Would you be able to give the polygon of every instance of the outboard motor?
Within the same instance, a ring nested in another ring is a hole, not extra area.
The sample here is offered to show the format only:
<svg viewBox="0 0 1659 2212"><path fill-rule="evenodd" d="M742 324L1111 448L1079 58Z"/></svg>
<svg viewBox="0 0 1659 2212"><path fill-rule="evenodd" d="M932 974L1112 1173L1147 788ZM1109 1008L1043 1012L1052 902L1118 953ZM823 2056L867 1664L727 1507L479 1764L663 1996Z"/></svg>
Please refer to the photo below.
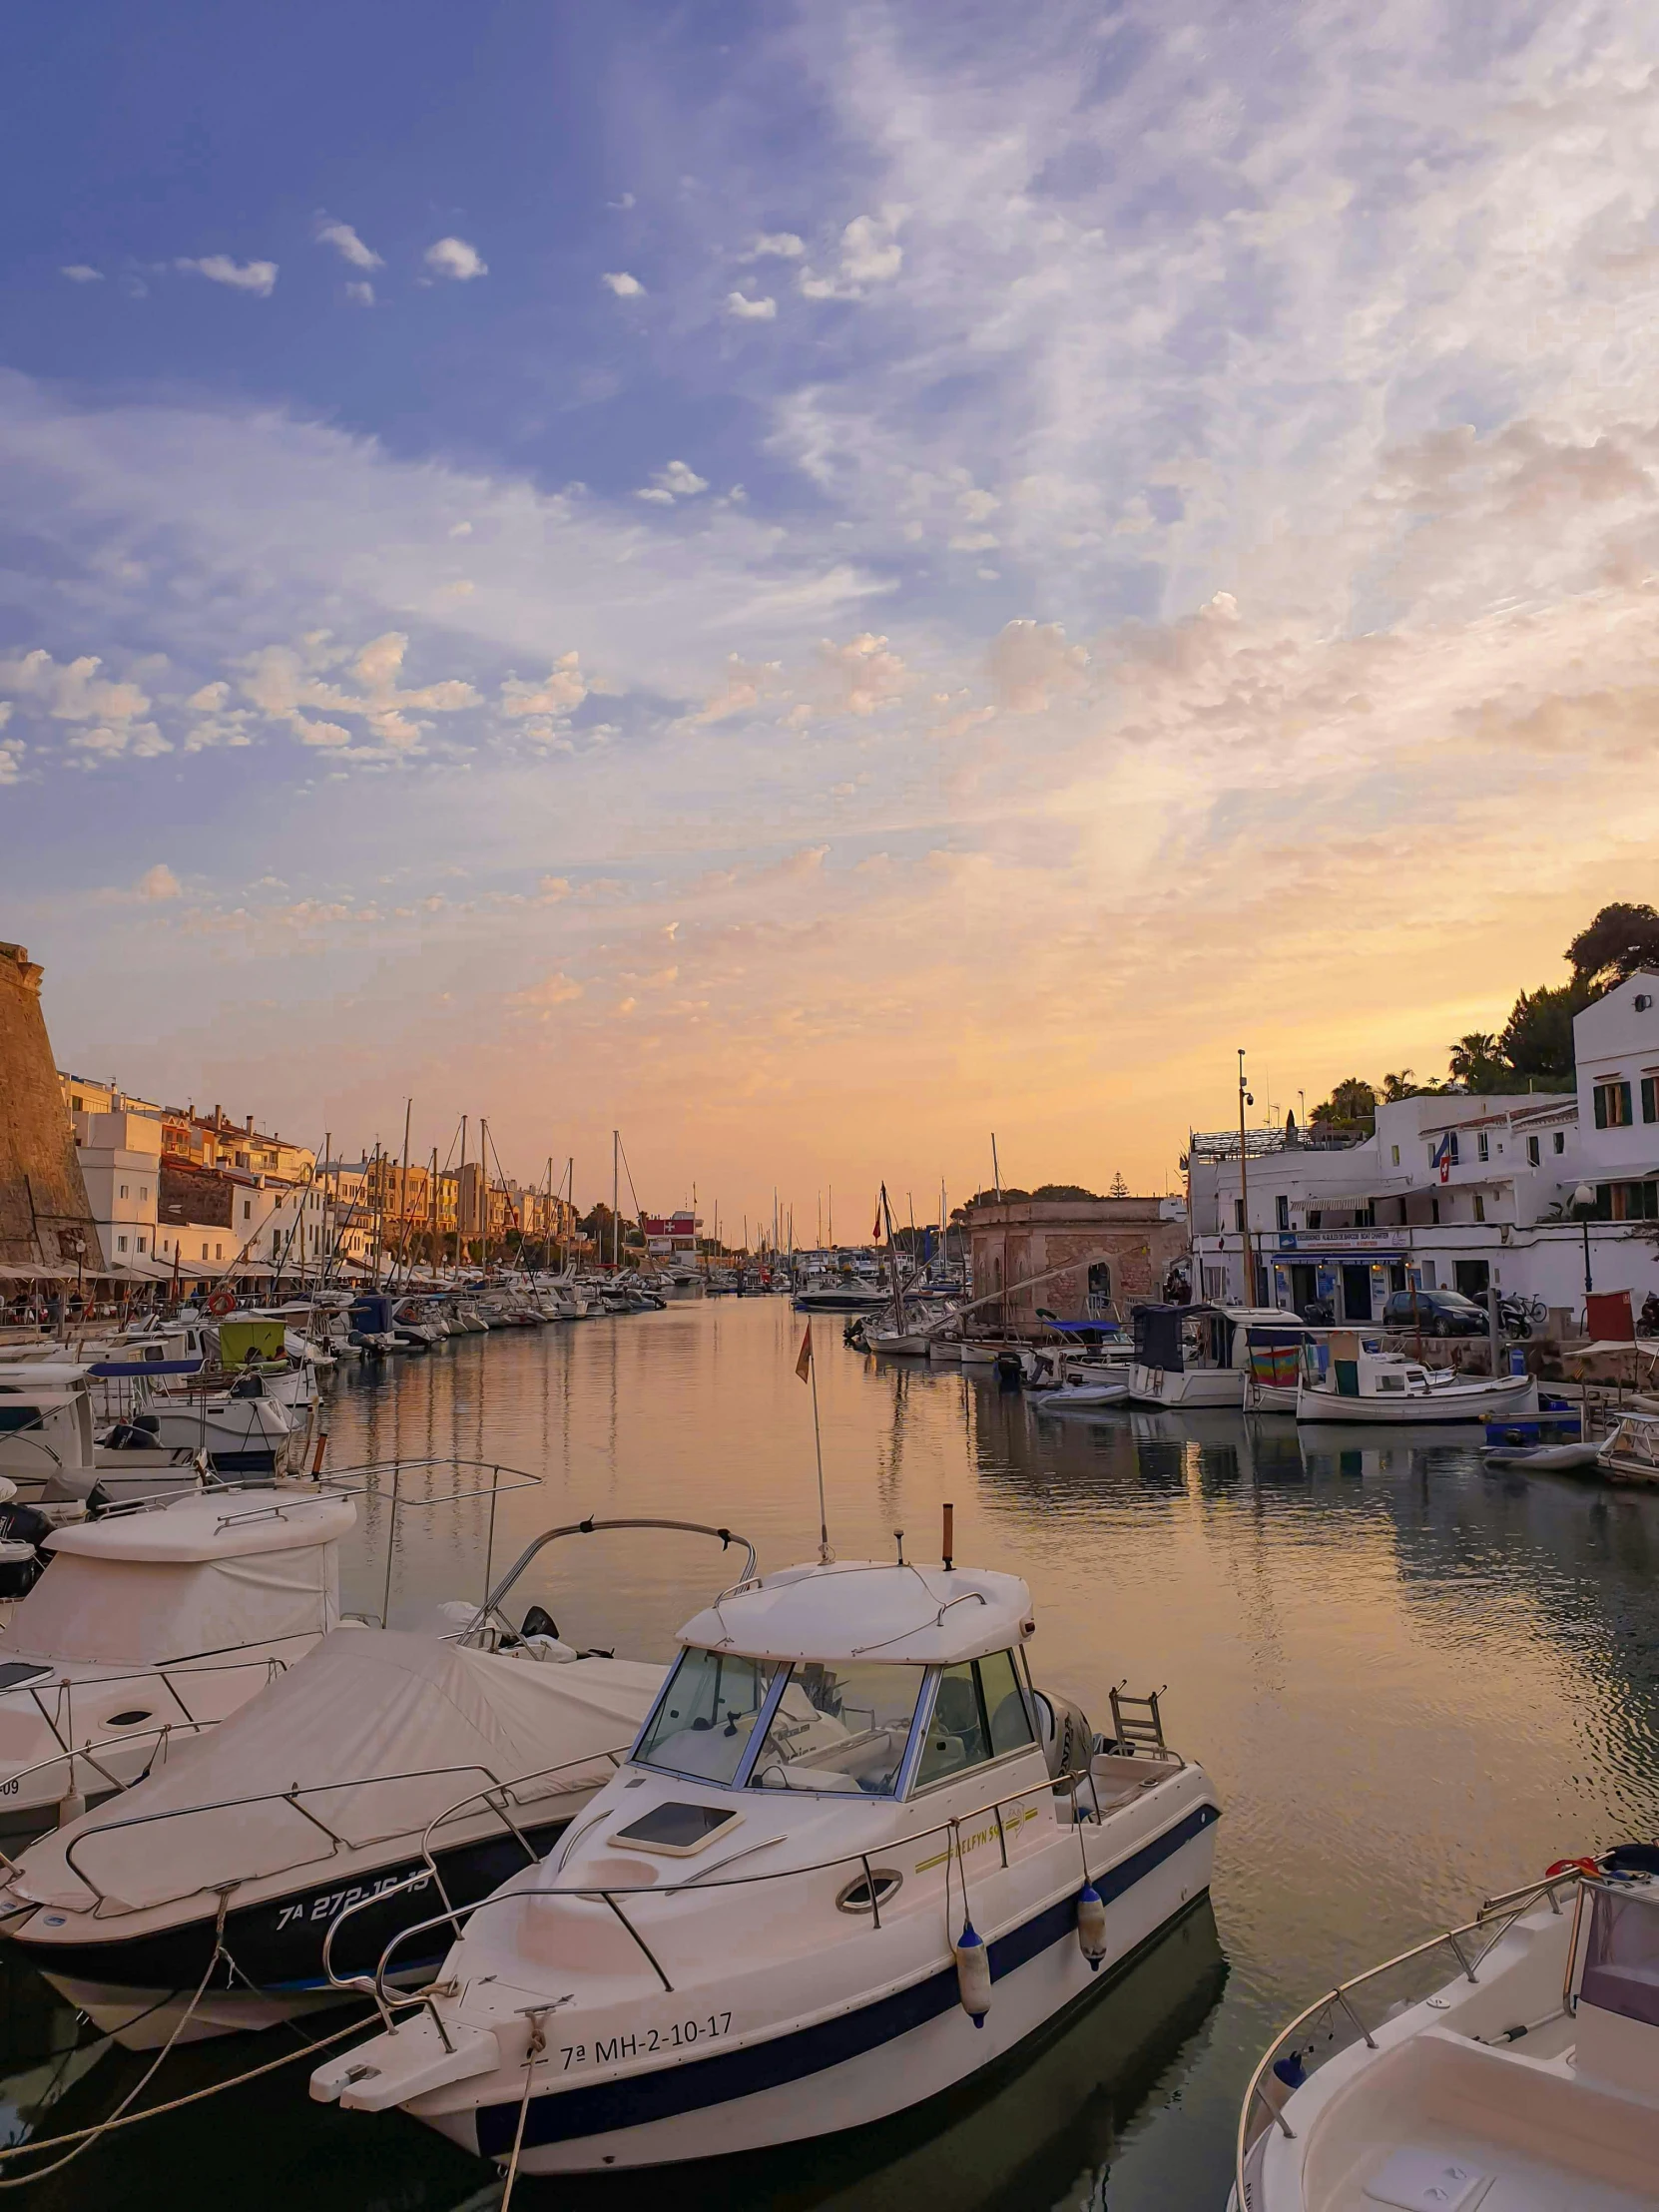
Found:
<svg viewBox="0 0 1659 2212"><path fill-rule="evenodd" d="M1036 1697L1043 1749L1049 1773L1053 1777L1086 1772L1094 1750L1094 1735L1080 1708L1066 1698L1038 1690Z"/></svg>
<svg viewBox="0 0 1659 2212"><path fill-rule="evenodd" d="M25 1596L44 1570L47 1560L38 1548L51 1531L52 1524L46 1515L9 1497L0 1503L0 1600L14 1600Z"/></svg>
<svg viewBox="0 0 1659 2212"><path fill-rule="evenodd" d="M115 1423L106 1440L109 1447L117 1449L153 1449L158 1447L160 1427L159 1416L142 1412Z"/></svg>
<svg viewBox="0 0 1659 2212"><path fill-rule="evenodd" d="M1003 1352L997 1355L995 1370L999 1388L1006 1391L1020 1389L1023 1382L1022 1364L1019 1355L1009 1352Z"/></svg>

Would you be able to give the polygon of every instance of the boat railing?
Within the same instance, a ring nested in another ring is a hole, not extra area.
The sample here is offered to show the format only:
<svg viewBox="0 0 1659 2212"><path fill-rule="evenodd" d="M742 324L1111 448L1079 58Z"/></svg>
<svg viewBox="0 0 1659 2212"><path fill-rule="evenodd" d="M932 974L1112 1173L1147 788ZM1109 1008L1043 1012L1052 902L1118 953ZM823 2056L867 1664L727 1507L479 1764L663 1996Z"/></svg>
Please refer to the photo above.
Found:
<svg viewBox="0 0 1659 2212"><path fill-rule="evenodd" d="M528 1801L515 1795L533 1784L546 1782L567 1769L581 1769L605 1758L619 1764L627 1747L590 1753L556 1766L504 1781L481 1761L363 1777L274 1791L126 1816L85 1829L65 1847L65 1863L96 1901L93 1918L104 1918L106 1905L115 1913L140 1910L111 1900L75 1855L93 1839L137 1828L158 1829L168 1823L267 1805L285 1805L329 1841L327 1849L272 1872L286 1874L326 1859L400 1842L412 1832L405 1826L361 1836L345 1835L325 1817L324 1809L300 1801L323 1799L331 1795L463 1775L484 1777L484 1788L456 1802L460 1807L490 1792L501 1802L493 1808L516 1836L519 1832L501 1809L509 1800L520 1805L550 1793L540 1788ZM142 1909L148 1911L220 1886L212 1883L196 1883L169 1900L153 1900ZM448 1816L444 1814L427 1823L426 1837ZM383 1891L363 1903L373 1903L389 1894ZM427 1869L421 1869L418 1879L427 1879Z"/></svg>
<svg viewBox="0 0 1659 2212"><path fill-rule="evenodd" d="M625 1531L650 1530L698 1534L718 1539L724 1551L736 1542L744 1545L748 1557L739 1587L753 1579L758 1557L753 1543L730 1528L663 1518L597 1518L591 1515L581 1521L546 1530L531 1541L497 1583L487 1590L482 1603L458 1639L463 1642L481 1631L492 1615L514 1636L519 1632L499 1615L499 1605L539 1553L551 1543L570 1536Z"/></svg>
<svg viewBox="0 0 1659 2212"><path fill-rule="evenodd" d="M177 1678L194 1682L257 1668L265 1670L268 1686L284 1672L288 1662L270 1652L258 1658L224 1660L204 1665L182 1662L164 1662L119 1674L100 1674L79 1684L72 1678L53 1684L18 1684L14 1687L27 1690L48 1730L59 1740L60 1750L9 1779L21 1782L24 1775L68 1761L74 1782L73 1761L91 1757L90 1748L74 1744L74 1695L77 1687L101 1694L124 1683L161 1683L181 1712L185 1727L195 1732L216 1723L193 1712L180 1691ZM144 1740L153 1731L136 1728L121 1738L109 1738L109 1743ZM47 1692L51 1690L56 1713L48 1707ZM106 1774L113 1789L125 1786ZM93 1759L95 1772L106 1773ZM161 1724L177 1730L178 1722Z"/></svg>
<svg viewBox="0 0 1659 2212"><path fill-rule="evenodd" d="M165 1765L168 1747L175 1732L195 1736L220 1724L215 1719L188 1722L183 1729L173 1720L149 1729L136 1729L79 1747L59 1751L8 1776L6 1786L7 1802L21 1802L22 1784L37 1774L68 1765L70 1790L76 1782L75 1763L84 1760L115 1792L124 1792L152 1775L159 1760ZM155 1748L141 1773L125 1779L114 1774L96 1756L150 1740L156 1738ZM0 1850L0 1866L15 1867L17 1863L5 1852Z"/></svg>
<svg viewBox="0 0 1659 2212"><path fill-rule="evenodd" d="M1438 1951L1449 1951L1465 1979L1474 1985L1486 1957L1518 1919L1546 1898L1554 1914L1562 1913L1558 1892L1581 1882L1584 1870L1577 1864L1523 1887L1485 1900L1473 1920L1438 1934L1324 1992L1278 2032L1255 2067L1242 2102L1236 2140L1235 2181L1237 2212L1250 2212L1246 2164L1257 2137L1250 2133L1254 2109L1259 2099L1265 2111L1264 2130L1276 2124L1286 2139L1295 2140L1295 2132L1283 2109L1284 2099L1266 2088L1271 2069L1282 2050L1300 2030L1329 2010L1345 2012L1369 2050L1378 2048L1375 2035L1352 2001L1352 1994L1394 1969Z"/></svg>
<svg viewBox="0 0 1659 2212"><path fill-rule="evenodd" d="M601 1902L621 1925L668 1994L675 1985L618 1899L664 1899L765 1883L800 1882L836 1872L861 1873L862 1899L848 1911L868 1914L871 1930L880 1931L885 1857L942 1837L943 1849L917 1871L945 1866L947 1891L953 1864L966 1901L965 1853L990 1837L989 1830L963 1844L962 1831L976 1821L993 1820L1001 1871L1009 1866L1009 1840L1035 1811L1012 1823L1004 1816L1031 1800L1069 1797L1072 1828L1103 1825L1092 1761L1088 1767L1046 1776L1020 1789L870 1847L800 1866L727 1876L721 1870L784 1839L772 1836L675 1883L538 1885L529 1890L504 1888L462 1911L450 1909L397 1931L387 1942L373 1974L338 1983L371 1995L388 2029L394 2004L429 2009L447 2049L449 2041L427 1990L410 1994L388 1992L385 1980L400 1946L447 1924L458 1936L472 1916L492 1906L553 1898ZM1178 1755L1168 1752L1135 1761L1160 1770L1140 1783L1148 1789L1186 1770ZM427 1879L424 1869L398 1887L408 1889ZM1079 1839L1085 1881L1090 1875Z"/></svg>

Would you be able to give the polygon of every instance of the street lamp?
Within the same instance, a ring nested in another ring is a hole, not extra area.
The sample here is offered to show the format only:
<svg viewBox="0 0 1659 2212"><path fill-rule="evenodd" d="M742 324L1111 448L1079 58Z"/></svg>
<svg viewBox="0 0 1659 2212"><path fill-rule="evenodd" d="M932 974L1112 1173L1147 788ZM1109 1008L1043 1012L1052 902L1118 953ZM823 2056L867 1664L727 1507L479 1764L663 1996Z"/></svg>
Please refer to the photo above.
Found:
<svg viewBox="0 0 1659 2212"><path fill-rule="evenodd" d="M1580 1222L1583 1238L1584 1260L1584 1291L1587 1303L1592 1290L1590 1244L1588 1233L1590 1219L1594 1216L1597 1204L1596 1192L1593 1187L1581 1182L1572 1193L1571 1209ZM1586 1310L1586 1328L1588 1323Z"/></svg>

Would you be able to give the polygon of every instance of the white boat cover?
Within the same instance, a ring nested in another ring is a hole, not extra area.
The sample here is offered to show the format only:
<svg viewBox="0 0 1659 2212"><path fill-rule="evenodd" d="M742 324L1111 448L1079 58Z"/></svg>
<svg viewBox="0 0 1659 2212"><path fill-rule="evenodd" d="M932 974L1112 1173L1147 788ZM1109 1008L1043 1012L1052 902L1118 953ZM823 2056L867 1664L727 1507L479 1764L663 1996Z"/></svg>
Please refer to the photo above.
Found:
<svg viewBox="0 0 1659 2212"><path fill-rule="evenodd" d="M731 1651L765 1660L824 1661L865 1657L886 1662L950 1665L994 1650L1015 1647L1034 1632L1029 1587L1019 1578L988 1570L925 1568L908 1563L845 1561L783 1570L706 1608L678 1631L681 1644Z"/></svg>
<svg viewBox="0 0 1659 2212"><path fill-rule="evenodd" d="M44 1543L53 1556L47 1570L18 1607L0 1642L0 1656L23 1655L64 1663L125 1666L147 1665L325 1634L338 1623L338 1541L355 1523L355 1505L337 1497L303 1497L254 1506L246 1493L208 1493L180 1499L160 1509L81 1523L57 1530Z"/></svg>
<svg viewBox="0 0 1659 2212"><path fill-rule="evenodd" d="M599 1658L556 1664L479 1652L418 1635L345 1627L337 1630L217 1729L170 1752L168 1766L110 1803L29 1846L16 1889L39 1903L84 1910L93 1902L64 1853L80 1837L76 1859L114 1906L143 1911L232 1881L247 1886L294 1868L350 1868L350 1855L401 1837L412 1851L428 1822L491 1782L510 1783L576 1761L570 1771L518 1793L521 1799L592 1792L613 1772L604 1752L629 1747L664 1677L662 1666ZM316 1819L342 1840L337 1854ZM111 1827L161 1813L179 1817ZM284 1800L296 1788L304 1813Z"/></svg>

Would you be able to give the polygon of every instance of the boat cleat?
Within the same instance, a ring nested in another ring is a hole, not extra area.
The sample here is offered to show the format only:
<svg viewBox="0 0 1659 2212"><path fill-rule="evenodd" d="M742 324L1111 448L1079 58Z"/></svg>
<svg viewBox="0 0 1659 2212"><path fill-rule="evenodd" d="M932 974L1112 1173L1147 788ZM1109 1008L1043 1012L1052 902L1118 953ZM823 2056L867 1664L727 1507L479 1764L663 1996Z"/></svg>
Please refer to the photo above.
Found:
<svg viewBox="0 0 1659 2212"><path fill-rule="evenodd" d="M497 2070L502 2061L495 2033L454 2023L441 2028L430 2011L421 2010L380 2035L330 2058L310 2075L309 2094L315 2102L337 2102L346 2110L381 2111L445 2085Z"/></svg>

